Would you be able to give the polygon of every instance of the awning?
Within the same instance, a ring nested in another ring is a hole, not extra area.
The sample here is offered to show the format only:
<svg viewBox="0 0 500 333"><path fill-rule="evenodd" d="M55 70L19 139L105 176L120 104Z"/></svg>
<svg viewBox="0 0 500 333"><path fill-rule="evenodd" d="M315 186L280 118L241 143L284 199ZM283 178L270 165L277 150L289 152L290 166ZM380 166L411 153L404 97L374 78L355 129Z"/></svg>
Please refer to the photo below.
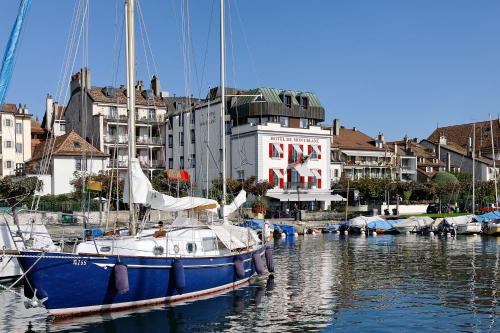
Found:
<svg viewBox="0 0 500 333"><path fill-rule="evenodd" d="M278 178L284 178L284 176L280 169L273 169L274 172Z"/></svg>
<svg viewBox="0 0 500 333"><path fill-rule="evenodd" d="M312 145L313 150L318 154L322 154L321 153L319 149L318 145Z"/></svg>
<svg viewBox="0 0 500 333"><path fill-rule="evenodd" d="M309 177L313 176L313 174L309 168L308 168L303 164L299 164L291 166L298 172L300 176L305 177Z"/></svg>
<svg viewBox="0 0 500 333"><path fill-rule="evenodd" d="M283 151L279 143L273 143L273 145L276 150L279 154L283 154Z"/></svg>
<svg viewBox="0 0 500 333"><path fill-rule="evenodd" d="M294 149L299 153L303 153L301 148L299 144L293 144Z"/></svg>
<svg viewBox="0 0 500 333"><path fill-rule="evenodd" d="M337 194L333 195L329 193L304 193L300 192L300 202L311 201L328 201L337 202L346 201L346 199L341 196ZM272 198L280 200L281 202L292 201L299 201L299 198L296 192L294 193L267 193L266 196Z"/></svg>
<svg viewBox="0 0 500 333"><path fill-rule="evenodd" d="M321 175L317 169L312 169L311 171L316 179L321 179Z"/></svg>

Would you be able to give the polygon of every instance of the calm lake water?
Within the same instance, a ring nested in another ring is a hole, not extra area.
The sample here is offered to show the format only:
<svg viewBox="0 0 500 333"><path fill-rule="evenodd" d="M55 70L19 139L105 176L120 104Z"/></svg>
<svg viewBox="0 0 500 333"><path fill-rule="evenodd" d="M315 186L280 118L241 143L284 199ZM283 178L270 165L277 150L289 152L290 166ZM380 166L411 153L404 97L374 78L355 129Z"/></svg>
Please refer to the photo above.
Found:
<svg viewBox="0 0 500 333"><path fill-rule="evenodd" d="M267 276L255 278L249 286L213 297L173 306L161 306L142 308L138 310L86 317L54 323L42 309L25 310L21 300L10 293L0 291L0 332L149 332L228 331L232 332L253 331L279 332L288 331L339 331L400 332L404 331L441 332L500 332L498 299L500 295L500 238L466 236L455 238L424 237L413 235L389 235L372 237L328 235L308 235L294 240L290 239L275 242L273 246L278 270L271 279Z"/></svg>

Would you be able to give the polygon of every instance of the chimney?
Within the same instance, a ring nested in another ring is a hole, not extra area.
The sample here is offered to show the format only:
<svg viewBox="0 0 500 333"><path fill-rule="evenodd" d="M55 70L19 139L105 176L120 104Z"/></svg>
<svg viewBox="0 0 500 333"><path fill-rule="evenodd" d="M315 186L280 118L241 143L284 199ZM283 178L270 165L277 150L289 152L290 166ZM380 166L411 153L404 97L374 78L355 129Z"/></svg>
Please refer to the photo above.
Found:
<svg viewBox="0 0 500 333"><path fill-rule="evenodd" d="M397 154L398 152L398 146L396 142L394 145L394 153Z"/></svg>
<svg viewBox="0 0 500 333"><path fill-rule="evenodd" d="M447 140L446 136L442 135L439 137L439 141L440 145L447 145Z"/></svg>
<svg viewBox="0 0 500 333"><path fill-rule="evenodd" d="M153 75L151 82L151 88L153 91L155 97L161 97L160 81L158 77L155 75Z"/></svg>
<svg viewBox="0 0 500 333"><path fill-rule="evenodd" d="M357 128L355 127L354 126L352 130L355 132L357 131Z"/></svg>
<svg viewBox="0 0 500 333"><path fill-rule="evenodd" d="M332 127L333 131L333 135L338 136L340 135L340 120L337 118L336 117L333 121L333 125Z"/></svg>
<svg viewBox="0 0 500 333"><path fill-rule="evenodd" d="M439 160L441 160L441 141L439 141L436 146L437 154L438 161Z"/></svg>
<svg viewBox="0 0 500 333"><path fill-rule="evenodd" d="M85 67L81 70L82 72L82 87L83 85L86 89L90 89L91 85L91 76L90 69L89 69L86 67Z"/></svg>
<svg viewBox="0 0 500 333"><path fill-rule="evenodd" d="M45 122L43 125L44 125L45 129L50 130L51 125L53 120L53 111L54 113L53 106L53 101L52 96L48 94L46 98L46 103Z"/></svg>
<svg viewBox="0 0 500 333"><path fill-rule="evenodd" d="M138 80L135 86L135 90L141 92L143 89L143 81L139 80Z"/></svg>
<svg viewBox="0 0 500 333"><path fill-rule="evenodd" d="M383 144L385 144L385 139L384 134L383 132L379 132L378 136L378 140Z"/></svg>
<svg viewBox="0 0 500 333"><path fill-rule="evenodd" d="M468 140L467 149L467 154L470 158L472 155L472 137L469 136Z"/></svg>
<svg viewBox="0 0 500 333"><path fill-rule="evenodd" d="M75 72L71 77L70 85L71 93L72 95L77 88L81 87L81 83L80 81L81 73L79 72Z"/></svg>
<svg viewBox="0 0 500 333"><path fill-rule="evenodd" d="M449 151L447 154L447 171L450 172L451 170L451 155Z"/></svg>

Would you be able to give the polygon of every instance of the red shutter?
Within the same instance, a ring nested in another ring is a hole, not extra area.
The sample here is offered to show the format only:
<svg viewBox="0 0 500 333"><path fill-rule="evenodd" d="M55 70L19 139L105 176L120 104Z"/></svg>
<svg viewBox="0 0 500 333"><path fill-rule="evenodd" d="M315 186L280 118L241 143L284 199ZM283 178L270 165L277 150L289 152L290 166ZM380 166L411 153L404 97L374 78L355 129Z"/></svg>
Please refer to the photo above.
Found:
<svg viewBox="0 0 500 333"><path fill-rule="evenodd" d="M321 147L319 144L317 147L319 151L318 158L319 159L321 159Z"/></svg>
<svg viewBox="0 0 500 333"><path fill-rule="evenodd" d="M320 188L321 188L321 181L322 179L320 178L318 179L317 180L317 187ZM316 170L318 171L319 175L321 175L321 169Z"/></svg>
<svg viewBox="0 0 500 333"><path fill-rule="evenodd" d="M274 173L273 169L269 169L269 183L273 184L273 179Z"/></svg>
<svg viewBox="0 0 500 333"><path fill-rule="evenodd" d="M273 156L272 152L273 148L273 144L271 143L269 143L269 157L272 158Z"/></svg>
<svg viewBox="0 0 500 333"><path fill-rule="evenodd" d="M284 178L282 178L284 177L280 178L279 185L279 186L282 190L284 187ZM282 175L284 176L284 169L280 169Z"/></svg>
<svg viewBox="0 0 500 333"><path fill-rule="evenodd" d="M282 151L280 155L280 158L283 158L284 156L284 144L280 144L281 151Z"/></svg>
<svg viewBox="0 0 500 333"><path fill-rule="evenodd" d="M293 162L292 158L293 148L292 144L289 144L288 147L288 159L289 163L292 163Z"/></svg>
<svg viewBox="0 0 500 333"><path fill-rule="evenodd" d="M300 158L301 162L303 162L304 152L304 145L300 145L300 149L302 153L299 155L299 160Z"/></svg>
<svg viewBox="0 0 500 333"><path fill-rule="evenodd" d="M305 182L305 176L300 176L300 180L301 188L304 186L302 186Z"/></svg>
<svg viewBox="0 0 500 333"><path fill-rule="evenodd" d="M308 148L308 156L310 156L312 152L313 149L311 148L313 148L312 145L309 145Z"/></svg>
<svg viewBox="0 0 500 333"><path fill-rule="evenodd" d="M291 169L287 169L287 181L288 187L290 187L291 179Z"/></svg>
<svg viewBox="0 0 500 333"><path fill-rule="evenodd" d="M312 186L312 178L310 175L308 178L308 182L309 186Z"/></svg>

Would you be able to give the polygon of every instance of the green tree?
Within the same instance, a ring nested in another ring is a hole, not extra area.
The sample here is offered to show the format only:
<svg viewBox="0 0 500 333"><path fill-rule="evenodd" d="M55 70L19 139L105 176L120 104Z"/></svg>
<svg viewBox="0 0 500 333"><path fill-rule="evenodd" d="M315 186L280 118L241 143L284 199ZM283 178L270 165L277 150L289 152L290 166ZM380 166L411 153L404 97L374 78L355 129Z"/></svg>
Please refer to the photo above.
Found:
<svg viewBox="0 0 500 333"><path fill-rule="evenodd" d="M16 224L18 223L16 211L17 204L23 199L27 197L32 196L35 192L43 187L43 182L36 177L12 176L7 176L0 179L0 195L2 199L6 201L11 208L14 220Z"/></svg>

